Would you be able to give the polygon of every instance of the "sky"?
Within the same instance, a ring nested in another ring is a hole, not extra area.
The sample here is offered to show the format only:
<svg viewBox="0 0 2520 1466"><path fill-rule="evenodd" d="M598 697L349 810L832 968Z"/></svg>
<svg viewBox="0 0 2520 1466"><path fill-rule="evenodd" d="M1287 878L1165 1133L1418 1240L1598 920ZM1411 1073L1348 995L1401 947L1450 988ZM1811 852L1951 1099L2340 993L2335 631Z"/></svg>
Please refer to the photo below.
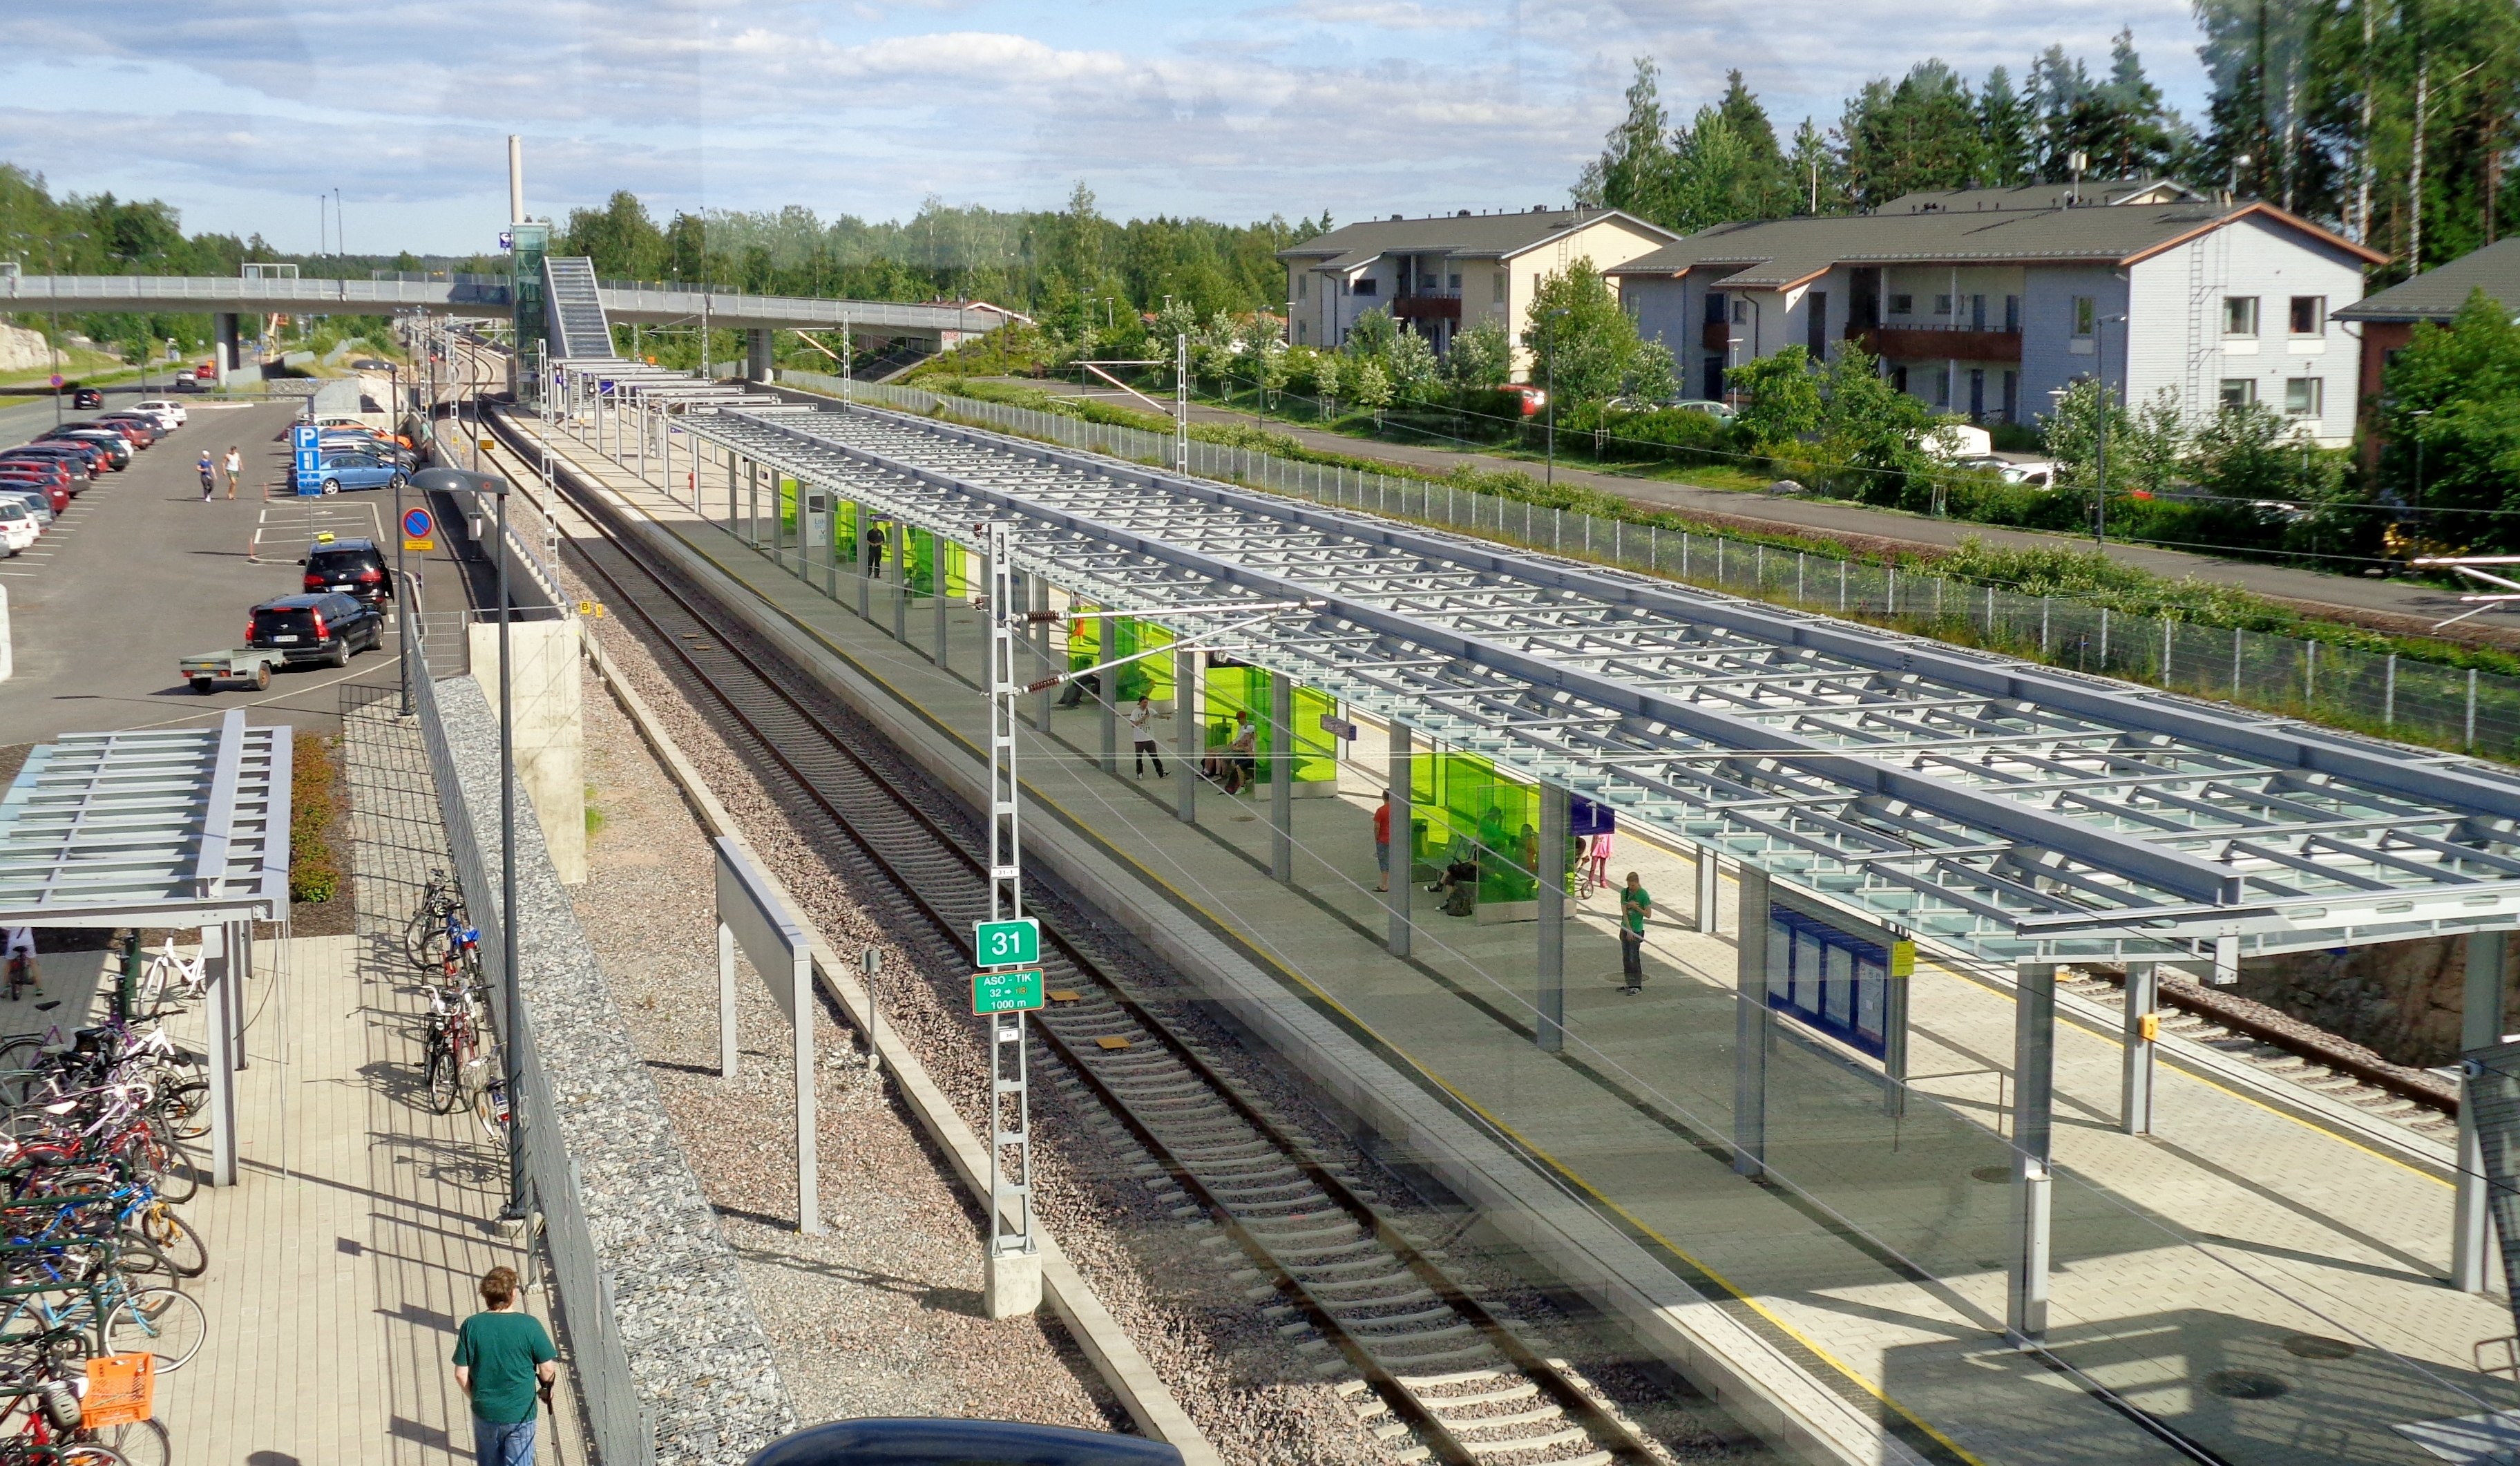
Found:
<svg viewBox="0 0 2520 1466"><path fill-rule="evenodd" d="M523 136L528 214L555 217L629 187L663 220L677 209L810 207L825 216L908 217L925 197L1001 207L1058 207L1083 179L1111 216L1361 217L1559 203L1619 114L1633 57L1658 58L1666 105L1684 118L1738 67L1784 135L1807 114L1828 123L1862 82L1935 54L1973 78L2005 64L2018 81L2032 57L2053 41L2104 71L2111 35L2130 26L2153 79L2192 118L2205 97L2187 0L1945 0L1929 34L1912 0L1311 0L1248 4L1212 0L82 0L82 4L0 6L0 159L41 173L61 192L161 198L181 209L186 229L262 235L288 252L338 247L330 195L339 194L338 241L356 252L472 253L491 248L506 216L505 135Z"/></svg>

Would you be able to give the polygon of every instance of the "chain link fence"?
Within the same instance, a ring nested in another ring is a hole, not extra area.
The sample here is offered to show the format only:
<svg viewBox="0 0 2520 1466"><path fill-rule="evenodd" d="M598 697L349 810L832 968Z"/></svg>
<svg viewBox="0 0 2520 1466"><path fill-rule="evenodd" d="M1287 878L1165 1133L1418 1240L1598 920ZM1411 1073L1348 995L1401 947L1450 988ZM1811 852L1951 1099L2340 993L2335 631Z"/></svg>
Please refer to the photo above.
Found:
<svg viewBox="0 0 2520 1466"><path fill-rule="evenodd" d="M1996 652L2347 729L2509 760L2520 758L2520 677L2464 669L2289 636L2119 613L2072 599L2042 596L1774 547L1718 533L1674 530L1475 492L1419 479L1287 460L1258 451L1191 439L1188 473L1630 569L1772 603L1844 616ZM1058 413L802 372L782 372L782 380L796 387L921 414L944 413L1025 436L1145 463L1172 466L1177 446L1170 435L1091 422Z"/></svg>

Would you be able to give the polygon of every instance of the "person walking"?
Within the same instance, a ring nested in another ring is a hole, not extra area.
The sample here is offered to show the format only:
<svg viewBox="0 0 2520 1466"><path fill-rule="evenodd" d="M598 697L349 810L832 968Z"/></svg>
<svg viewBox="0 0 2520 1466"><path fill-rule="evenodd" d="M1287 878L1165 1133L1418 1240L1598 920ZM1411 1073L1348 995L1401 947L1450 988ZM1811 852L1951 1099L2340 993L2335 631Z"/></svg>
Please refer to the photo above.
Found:
<svg viewBox="0 0 2520 1466"><path fill-rule="evenodd" d="M1394 799L1390 790L1384 790L1373 817L1373 829L1378 876L1377 893L1389 892L1391 825Z"/></svg>
<svg viewBox="0 0 2520 1466"><path fill-rule="evenodd" d="M1633 996L1641 991L1643 980L1642 952L1645 923L1652 907L1652 897L1642 887L1638 872L1631 871L1627 874L1620 899L1620 936L1625 993Z"/></svg>
<svg viewBox="0 0 2520 1466"><path fill-rule="evenodd" d="M222 465L226 481L226 498L231 501L236 499L239 481L243 471L243 462L240 448L233 444L227 451Z"/></svg>
<svg viewBox="0 0 2520 1466"><path fill-rule="evenodd" d="M1167 776L1150 723L1154 715L1148 695L1142 695L1128 712L1127 719L1131 728L1137 776L1143 780L1148 761L1151 759L1158 780Z"/></svg>
<svg viewBox="0 0 2520 1466"><path fill-rule="evenodd" d="M452 1357L457 1385L471 1398L476 1466L533 1466L537 1397L548 1403L548 1392L556 1376L556 1350L543 1324L522 1309L518 1302L518 1278L514 1269L503 1265L491 1268L477 1284L485 1308L462 1323Z"/></svg>
<svg viewBox="0 0 2520 1466"><path fill-rule="evenodd" d="M202 502L211 502L215 488L215 467L213 458L209 450L204 448L200 453L197 465Z"/></svg>

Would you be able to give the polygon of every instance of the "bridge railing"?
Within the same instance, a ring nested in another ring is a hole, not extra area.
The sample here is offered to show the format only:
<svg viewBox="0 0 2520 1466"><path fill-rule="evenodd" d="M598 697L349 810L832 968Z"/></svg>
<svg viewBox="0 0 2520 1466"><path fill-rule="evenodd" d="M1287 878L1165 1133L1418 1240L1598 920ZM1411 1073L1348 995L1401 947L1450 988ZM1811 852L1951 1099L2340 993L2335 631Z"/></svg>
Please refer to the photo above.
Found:
<svg viewBox="0 0 2520 1466"><path fill-rule="evenodd" d="M104 302L138 300L217 305L248 301L297 307L330 304L438 306L466 303L504 307L508 301L505 284L484 284L479 278L433 282L307 278L280 279L140 275L136 276L0 276L0 308L96 308Z"/></svg>

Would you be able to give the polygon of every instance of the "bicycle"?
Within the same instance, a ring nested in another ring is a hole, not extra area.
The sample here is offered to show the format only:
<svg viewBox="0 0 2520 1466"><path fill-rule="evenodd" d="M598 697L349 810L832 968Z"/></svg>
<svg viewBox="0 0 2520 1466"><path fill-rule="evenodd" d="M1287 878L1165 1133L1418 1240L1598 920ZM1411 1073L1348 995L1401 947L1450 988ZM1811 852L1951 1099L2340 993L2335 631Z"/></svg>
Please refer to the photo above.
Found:
<svg viewBox="0 0 2520 1466"><path fill-rule="evenodd" d="M404 938L406 953L415 966L428 973L441 972L458 949L467 947L466 935L470 931L461 891L444 870L431 871L420 903L406 923Z"/></svg>
<svg viewBox="0 0 2520 1466"><path fill-rule="evenodd" d="M432 1112L439 1114L452 1114L480 1056L479 1031L470 994L459 989L454 1002L449 1002L447 989L431 985L430 1008L424 1043L424 1075Z"/></svg>
<svg viewBox="0 0 2520 1466"><path fill-rule="evenodd" d="M205 953L198 953L188 960L176 955L170 934L165 939L158 953L154 955L140 985L140 997L151 1017L163 1011L170 983L179 987L181 1000L199 1000L206 995L208 985Z"/></svg>

